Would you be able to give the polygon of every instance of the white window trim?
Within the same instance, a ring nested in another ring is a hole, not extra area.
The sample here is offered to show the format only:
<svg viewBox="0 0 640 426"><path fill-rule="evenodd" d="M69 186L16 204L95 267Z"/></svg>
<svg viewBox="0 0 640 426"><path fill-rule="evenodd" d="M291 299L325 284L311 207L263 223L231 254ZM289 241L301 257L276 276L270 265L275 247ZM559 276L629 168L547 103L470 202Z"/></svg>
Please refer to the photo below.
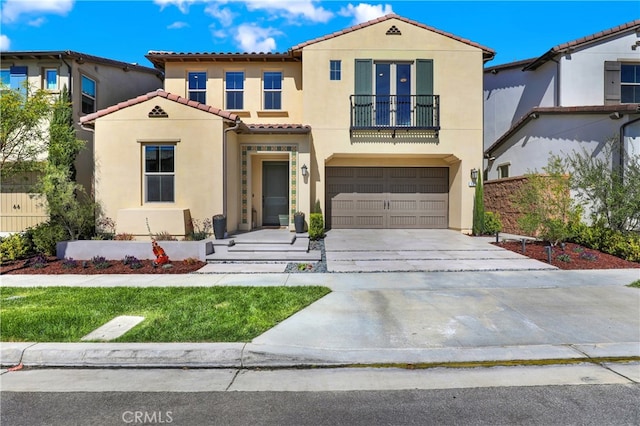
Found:
<svg viewBox="0 0 640 426"><path fill-rule="evenodd" d="M268 69L262 71L262 111L281 111L285 110L284 105L283 88L284 90L284 74L283 70L273 69L274 70ZM265 89L264 85L265 83L265 79L264 77L265 73L281 73L281 89ZM271 93L280 92L280 108L278 109L274 108L266 109L266 98L265 94L268 92Z"/></svg>
<svg viewBox="0 0 640 426"><path fill-rule="evenodd" d="M224 70L224 80L225 100L224 98L225 104L225 108L228 110L239 111L244 110L245 102L245 98L244 93L245 95L246 77L246 72L243 70L236 70L230 69L232 70ZM243 73L243 89L227 89L227 73ZM226 106L227 100L227 92L239 92L243 94L243 108L230 108L227 104Z"/></svg>
<svg viewBox="0 0 640 426"><path fill-rule="evenodd" d="M191 93L204 93L205 95L205 104L207 100L207 94L208 78L209 78L208 74L206 70L193 70L193 69L187 71L186 82L186 94L187 99L191 99L190 98ZM205 75L205 88L203 89L190 89L189 86L189 75L194 73L204 73Z"/></svg>
<svg viewBox="0 0 640 426"><path fill-rule="evenodd" d="M341 81L342 79L342 60L337 60L331 59L329 62L329 80L332 81ZM338 69L333 71L332 66L333 62L338 64ZM338 78L332 79L333 73L336 72Z"/></svg>
<svg viewBox="0 0 640 426"><path fill-rule="evenodd" d="M176 164L175 160L176 150L176 144L171 142L151 141L146 142L139 140L142 144L142 156L143 186L143 202L146 204L176 204ZM147 172L146 167L146 147L164 147L169 146L173 148L174 160L174 172ZM172 176L173 178L174 192L172 201L148 201L148 183L147 176Z"/></svg>
<svg viewBox="0 0 640 426"><path fill-rule="evenodd" d="M97 103L97 97L98 87L97 80L85 74L81 74L80 83L80 87L81 99L83 96L87 96L87 98L92 99L94 104L93 111L88 113L83 112L82 109L82 98L81 101L81 106L80 104L82 114L89 114L97 111L98 110ZM93 82L94 83L94 87L95 93L93 96L86 94L85 93L82 89L82 79L85 78Z"/></svg>
<svg viewBox="0 0 640 426"><path fill-rule="evenodd" d="M499 179L506 178L510 177L510 169L511 163L509 162L504 162L506 163L501 163L497 165L496 170L498 174L498 177ZM507 167L507 176L502 176L502 169L503 167Z"/></svg>
<svg viewBox="0 0 640 426"><path fill-rule="evenodd" d="M56 92L60 90L60 79L59 68L55 67L47 67L43 69L43 89L45 90L52 91ZM47 72L50 71L55 71L56 75L56 77L55 88L51 89L48 87L48 83ZM94 101L95 103L95 98Z"/></svg>

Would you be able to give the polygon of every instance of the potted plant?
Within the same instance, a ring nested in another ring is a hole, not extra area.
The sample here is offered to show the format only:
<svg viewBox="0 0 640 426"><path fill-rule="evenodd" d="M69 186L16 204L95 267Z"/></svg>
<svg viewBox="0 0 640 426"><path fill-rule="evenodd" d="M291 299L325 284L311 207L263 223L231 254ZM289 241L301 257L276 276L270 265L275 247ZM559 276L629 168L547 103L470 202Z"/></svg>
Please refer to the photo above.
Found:
<svg viewBox="0 0 640 426"><path fill-rule="evenodd" d="M224 239L226 231L226 216L222 214L217 214L213 216L213 226L214 234L216 239Z"/></svg>
<svg viewBox="0 0 640 426"><path fill-rule="evenodd" d="M305 222L305 216L304 212L298 211L294 213L294 220L295 232L298 233L302 233L304 232Z"/></svg>

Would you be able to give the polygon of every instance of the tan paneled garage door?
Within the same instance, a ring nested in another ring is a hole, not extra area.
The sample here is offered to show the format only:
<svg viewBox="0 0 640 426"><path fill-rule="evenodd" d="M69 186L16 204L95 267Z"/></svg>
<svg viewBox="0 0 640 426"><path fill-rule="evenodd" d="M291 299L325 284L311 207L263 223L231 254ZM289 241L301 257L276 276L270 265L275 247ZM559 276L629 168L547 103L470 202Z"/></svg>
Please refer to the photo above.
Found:
<svg viewBox="0 0 640 426"><path fill-rule="evenodd" d="M448 228L448 167L326 167L327 227L335 229L349 228Z"/></svg>

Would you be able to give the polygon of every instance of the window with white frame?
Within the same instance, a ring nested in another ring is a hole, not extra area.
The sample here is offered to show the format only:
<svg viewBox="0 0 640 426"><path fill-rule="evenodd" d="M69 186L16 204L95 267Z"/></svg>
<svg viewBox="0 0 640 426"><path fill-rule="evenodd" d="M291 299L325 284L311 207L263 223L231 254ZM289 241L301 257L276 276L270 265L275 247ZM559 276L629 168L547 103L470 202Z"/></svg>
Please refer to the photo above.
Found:
<svg viewBox="0 0 640 426"><path fill-rule="evenodd" d="M206 91L207 77L206 72L188 72L188 96L189 100L196 101L206 105Z"/></svg>
<svg viewBox="0 0 640 426"><path fill-rule="evenodd" d="M144 145L144 165L145 199L146 202L175 202L175 145Z"/></svg>
<svg viewBox="0 0 640 426"><path fill-rule="evenodd" d="M330 80L337 81L337 80L341 80L341 61L339 60L330 60Z"/></svg>
<svg viewBox="0 0 640 426"><path fill-rule="evenodd" d="M621 73L621 103L640 103L640 64L628 64L622 63L620 71Z"/></svg>
<svg viewBox="0 0 640 426"><path fill-rule="evenodd" d="M28 69L26 66L12 66L8 68L2 68L0 71L0 76L1 82L3 87L24 92L26 89L24 83L27 79Z"/></svg>
<svg viewBox="0 0 640 426"><path fill-rule="evenodd" d="M505 178L509 177L510 168L510 164L508 163L504 163L506 164L502 164L497 167L498 174L498 178Z"/></svg>
<svg viewBox="0 0 640 426"><path fill-rule="evenodd" d="M240 71L229 71L231 72L226 72L225 77L226 103L226 109L231 110L239 110L243 109L244 80L244 72Z"/></svg>
<svg viewBox="0 0 640 426"><path fill-rule="evenodd" d="M92 79L88 77L83 75L81 79L82 105L82 110L81 108L83 114L90 114L96 111L96 82Z"/></svg>
<svg viewBox="0 0 640 426"><path fill-rule="evenodd" d="M58 90L58 68L45 68L43 74L43 87L45 90L49 90L53 91Z"/></svg>
<svg viewBox="0 0 640 426"><path fill-rule="evenodd" d="M278 110L282 109L282 72L276 71L263 72L264 106L264 110Z"/></svg>

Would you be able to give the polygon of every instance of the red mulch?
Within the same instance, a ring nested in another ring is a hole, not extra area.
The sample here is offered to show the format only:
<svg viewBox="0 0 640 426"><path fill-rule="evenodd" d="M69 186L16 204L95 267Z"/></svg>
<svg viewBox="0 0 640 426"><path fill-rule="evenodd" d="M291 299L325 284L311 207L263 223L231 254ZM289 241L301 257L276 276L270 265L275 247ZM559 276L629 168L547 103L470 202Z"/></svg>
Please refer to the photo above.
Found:
<svg viewBox="0 0 640 426"><path fill-rule="evenodd" d="M553 247L552 252L552 265L564 270L612 269L640 268L640 263L632 262L607 254L601 252L597 250L589 249L573 243L566 243L564 250L559 246ZM529 242L526 245L524 256L547 263L548 258L544 247L548 244L540 242ZM510 241L508 242L493 243L493 244L520 254L522 254L522 243ZM569 261L563 261L557 257L564 254L569 257Z"/></svg>
<svg viewBox="0 0 640 426"><path fill-rule="evenodd" d="M102 269L95 268L91 261L84 261L78 260L78 266L73 268L68 268L63 266L63 260L52 257L47 259L46 265L41 268L35 268L27 263L28 261L22 260L0 265L0 274L109 274L184 274L193 272L203 267L207 263L200 261L171 261L171 268L154 267L151 260L141 260L142 268L134 269L120 261L114 260L109 260L109 267Z"/></svg>

